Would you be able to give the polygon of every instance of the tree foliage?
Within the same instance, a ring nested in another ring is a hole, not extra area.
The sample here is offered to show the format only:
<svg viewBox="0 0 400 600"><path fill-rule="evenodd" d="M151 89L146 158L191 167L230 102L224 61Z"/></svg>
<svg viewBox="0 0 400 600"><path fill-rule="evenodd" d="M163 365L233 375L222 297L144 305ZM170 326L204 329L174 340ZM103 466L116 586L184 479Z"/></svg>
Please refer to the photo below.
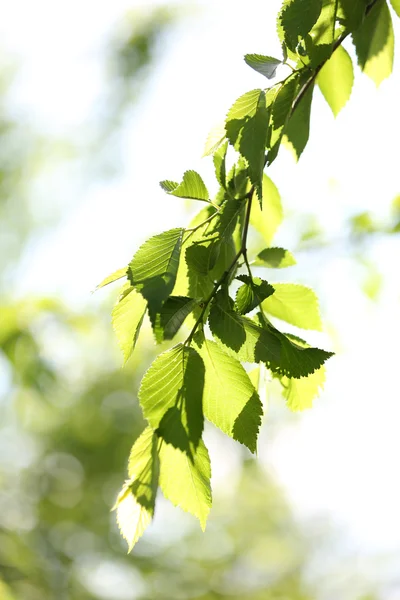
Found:
<svg viewBox="0 0 400 600"><path fill-rule="evenodd" d="M278 189L263 171L277 159L282 142L290 146L298 160L308 143L314 87L318 84L335 117L348 101L353 85L353 63L342 43L352 38L359 66L377 85L392 72L394 40L391 13L385 0L285 0L277 18L277 30L282 46L282 59L256 54L246 54L245 63L269 80L282 73L275 83L242 94L227 112L224 129L208 137L205 155L213 155L218 192L212 199L201 176L193 170L186 171L180 183L168 180L160 182L166 194L207 203L187 228L176 228L153 236L139 248L125 271L128 280L113 311L113 321L126 361L135 345L146 309L158 344L176 337L185 323L189 328L186 337L157 357L143 377L138 399L149 426L133 446L129 464L129 476L116 502L119 526L131 549L154 513L157 484L170 501L197 517L204 529L211 502L210 459L202 437L204 418L255 453L262 412L257 376L250 378L243 363L264 366L269 375L279 380L290 410L309 408L325 382L325 362L333 353L310 346L307 342L278 328L273 319L304 329L322 330L317 298L312 290L301 285L275 283L272 269L288 267L296 262L289 250L270 245L283 216ZM265 241L254 257L248 254L248 238L254 227ZM102 286L121 276L122 270L103 281Z"/></svg>

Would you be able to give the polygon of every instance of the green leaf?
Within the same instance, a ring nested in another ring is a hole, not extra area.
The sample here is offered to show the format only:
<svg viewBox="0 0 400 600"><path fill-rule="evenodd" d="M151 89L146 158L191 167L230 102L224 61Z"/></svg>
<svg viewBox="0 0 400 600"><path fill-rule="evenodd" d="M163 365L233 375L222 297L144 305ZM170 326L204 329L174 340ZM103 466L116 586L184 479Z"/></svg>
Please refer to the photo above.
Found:
<svg viewBox="0 0 400 600"><path fill-rule="evenodd" d="M103 279L101 283L96 286L95 291L122 278L127 276L127 266L116 271L104 279Z"/></svg>
<svg viewBox="0 0 400 600"><path fill-rule="evenodd" d="M321 367L309 376L298 379L284 377L280 380L284 387L283 392L283 396L286 398L288 407L293 411L299 411L310 408L312 407L313 401L318 396L324 385L325 381L325 367Z"/></svg>
<svg viewBox="0 0 400 600"><path fill-rule="evenodd" d="M246 64L255 70L269 79L271 79L275 76L277 68L283 61L268 56L257 54L246 54L244 58Z"/></svg>
<svg viewBox="0 0 400 600"><path fill-rule="evenodd" d="M267 282L257 277L250 278L249 276L245 275L237 276L237 279L245 283L237 291L235 302L235 309L241 314L245 314L251 311L259 305L264 300L274 293L274 288Z"/></svg>
<svg viewBox="0 0 400 600"><path fill-rule="evenodd" d="M322 9L322 0L284 0L282 8L278 15L278 29L282 29L285 42L288 48L294 52L298 44L299 38L304 38L317 21Z"/></svg>
<svg viewBox="0 0 400 600"><path fill-rule="evenodd" d="M262 192L262 210L258 202L252 202L250 218L250 224L262 235L265 242L269 246L283 218L283 211L279 192L272 180L264 173L263 179Z"/></svg>
<svg viewBox="0 0 400 600"><path fill-rule="evenodd" d="M284 141L289 144L297 161L299 159L308 141L309 134L311 107L314 83L311 83L304 94L296 108L292 113L284 132Z"/></svg>
<svg viewBox="0 0 400 600"><path fill-rule="evenodd" d="M261 90L254 90L242 96L235 102L228 113L226 123L226 128L227 136L230 142L241 155L247 160L250 179L258 193L259 199L261 198L262 176L263 172L269 120L269 112L267 108L265 91Z"/></svg>
<svg viewBox="0 0 400 600"><path fill-rule="evenodd" d="M141 294L137 292L134 288L130 287L123 292L119 301L114 307L112 311L112 324L124 357L124 365L130 357L135 347L143 320L147 305L146 301Z"/></svg>
<svg viewBox="0 0 400 600"><path fill-rule="evenodd" d="M132 285L148 302L150 312L157 312L173 290L178 269L182 240L184 229L177 228L165 232L155 236L146 241L139 249L134 256L128 267L128 278Z"/></svg>
<svg viewBox="0 0 400 600"><path fill-rule="evenodd" d="M189 170L184 173L182 183L175 185L175 182L165 181L160 182L161 187L170 194L181 198L185 198L209 202L209 193L200 175L195 170Z"/></svg>
<svg viewBox="0 0 400 600"><path fill-rule="evenodd" d="M354 32L359 27L363 20L370 0L340 0L338 9L337 16L341 23L343 24L347 31Z"/></svg>
<svg viewBox="0 0 400 600"><path fill-rule="evenodd" d="M322 93L325 99L329 105L335 117L345 105L350 97L354 79L353 67L351 59L346 50L340 45L332 55L330 59L324 64L317 77L317 82Z"/></svg>
<svg viewBox="0 0 400 600"><path fill-rule="evenodd" d="M198 304L196 300L192 298L177 296L170 296L161 308L159 312L154 315L150 315L152 320L152 324L157 343L161 343L166 340L171 340L179 330L186 318Z"/></svg>
<svg viewBox="0 0 400 600"><path fill-rule="evenodd" d="M185 255L186 261L190 270L193 269L199 273L205 275L213 269L218 258L220 250L220 241L215 237L214 239L203 239L192 243L187 249Z"/></svg>
<svg viewBox="0 0 400 600"><path fill-rule="evenodd" d="M211 308L208 322L213 335L228 354L242 361L256 363L263 362L271 371L280 375L297 378L307 376L322 366L332 353L316 348L305 347L297 343L268 323L259 324L261 320L255 321L240 315L233 310L233 301L226 299L222 293L218 293Z"/></svg>
<svg viewBox="0 0 400 600"><path fill-rule="evenodd" d="M268 268L284 268L292 266L296 264L296 260L291 252L283 248L279 247L271 247L263 250L258 254L253 264L256 266L264 266Z"/></svg>
<svg viewBox="0 0 400 600"><path fill-rule="evenodd" d="M228 146L228 142L227 142L221 146L216 150L214 154L213 159L215 170L216 177L218 181L223 188L226 188L226 155Z"/></svg>
<svg viewBox="0 0 400 600"><path fill-rule="evenodd" d="M123 537L127 540L130 551L152 519L154 512L159 475L159 465L157 449L157 439L152 429L147 427L133 445L129 459L128 471L130 479L126 481L118 497L115 507L117 511L117 521Z"/></svg>
<svg viewBox="0 0 400 600"><path fill-rule="evenodd" d="M373 6L361 25L353 34L353 39L360 68L374 81L377 86L392 73L394 53L394 35L392 22L390 12L385 0L378 0Z"/></svg>
<svg viewBox="0 0 400 600"><path fill-rule="evenodd" d="M309 288L302 285L286 283L274 283L273 286L275 290L274 294L265 300L262 304L263 309L271 315L298 327L303 329L322 330L322 324L319 309L318 300L314 292Z"/></svg>
<svg viewBox="0 0 400 600"><path fill-rule="evenodd" d="M400 17L400 0L391 0L391 3L393 8L397 15L398 16Z"/></svg>
<svg viewBox="0 0 400 600"><path fill-rule="evenodd" d="M221 123L214 127L209 133L206 141L204 150L203 157L211 155L216 151L226 138L225 123Z"/></svg>
<svg viewBox="0 0 400 600"><path fill-rule="evenodd" d="M268 142L269 150L267 156L267 164L270 165L275 159L278 153L284 130L291 114L292 106L298 87L298 81L299 77L296 74L287 79L278 92L273 102L271 112L271 123L270 136Z"/></svg>
<svg viewBox="0 0 400 600"><path fill-rule="evenodd" d="M211 470L209 455L204 443L201 439L191 459L187 454L167 443L162 443L160 450L160 486L165 498L169 500L175 505L192 514L198 518L204 532L212 501L210 484Z"/></svg>
<svg viewBox="0 0 400 600"><path fill-rule="evenodd" d="M225 353L214 341L206 340L202 334L195 337L196 348L203 360L205 367L205 377L203 397L203 409L206 417L226 434L234 439L247 446L251 452L255 452L259 428L261 423L262 407L258 394L245 370L239 361Z"/></svg>
<svg viewBox="0 0 400 600"><path fill-rule="evenodd" d="M202 397L204 382L204 364L197 352L191 348L179 343L171 349L159 355L152 364L143 377L139 391L139 400L143 410L143 414L150 424L166 442L189 453L192 444L195 448L200 440L203 428Z"/></svg>

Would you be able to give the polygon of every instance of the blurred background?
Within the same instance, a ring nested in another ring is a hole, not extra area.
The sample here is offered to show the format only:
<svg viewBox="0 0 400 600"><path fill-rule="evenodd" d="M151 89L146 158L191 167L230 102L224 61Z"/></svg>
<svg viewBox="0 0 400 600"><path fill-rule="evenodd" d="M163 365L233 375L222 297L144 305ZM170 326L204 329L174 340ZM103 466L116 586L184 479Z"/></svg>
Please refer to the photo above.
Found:
<svg viewBox="0 0 400 600"><path fill-rule="evenodd" d="M398 48L393 75L378 88L357 70L352 98L335 122L319 91L314 97L310 142L298 166L284 148L269 173L281 192L286 217L274 241L294 251L299 264L274 277L312 286L318 294L327 331L306 338L338 353L328 364L326 389L311 411L291 415L274 387L268 386L268 408L256 459L211 428L206 433L213 466L214 504L205 535L194 519L159 498L155 521L129 556L110 510L125 477L129 448L144 426L136 397L140 378L157 352L148 328L141 336L138 347L125 369L110 324L110 312L118 294L115 288L90 294L103 277L128 263L139 244L152 234L187 223L193 209L176 198L167 198L157 184L162 179L179 180L185 169L196 168L212 188L212 160L200 158L207 133L240 94L266 83L242 61L246 51L281 56L274 25L279 0L165 2L46 0L14 0L1 8L0 38L0 600L210 600L228 598L247 600L400 600L399 392L397 383L400 294L398 271L400 217L399 136L400 59Z"/></svg>

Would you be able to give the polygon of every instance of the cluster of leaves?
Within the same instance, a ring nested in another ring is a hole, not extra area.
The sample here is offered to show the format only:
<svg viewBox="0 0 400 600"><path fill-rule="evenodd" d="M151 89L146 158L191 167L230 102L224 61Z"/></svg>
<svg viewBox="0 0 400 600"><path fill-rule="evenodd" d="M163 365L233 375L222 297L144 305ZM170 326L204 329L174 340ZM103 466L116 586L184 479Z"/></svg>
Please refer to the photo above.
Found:
<svg viewBox="0 0 400 600"><path fill-rule="evenodd" d="M101 285L128 277L113 312L113 323L126 360L133 351L147 310L157 344L175 338L184 323L190 327L186 339L159 355L143 377L138 396L148 426L133 446L129 461L129 476L116 502L117 520L131 549L153 517L158 485L167 499L198 517L203 529L211 506L210 459L202 437L205 418L254 453L263 410L258 388L266 373L280 381L290 409L309 407L324 381L324 364L332 353L308 345L304 340L281 331L269 320L274 317L301 328L321 330L317 299L310 289L292 284L270 283L254 271L287 267L296 262L288 250L270 245L283 215L277 188L263 170L276 159L282 141L290 144L298 158L307 144L313 91L316 82L336 115L348 100L353 82L352 60L341 44L351 34L360 66L377 84L390 73L393 59L393 30L386 0L285 0L278 16L278 34L282 43L283 60L251 53L244 58L248 65L270 80L284 64L290 73L273 85L245 93L230 108L222 131L212 133L207 141L205 154L212 155L219 189L212 199L202 178L196 171L186 171L181 182L163 181L160 186L170 195L206 203L187 229L176 228L151 237L139 249L128 266L107 278ZM262 234L265 245L255 257L248 258L247 239L252 226ZM247 371L242 363L256 365ZM393 6L399 12L398 0L393 0Z"/></svg>

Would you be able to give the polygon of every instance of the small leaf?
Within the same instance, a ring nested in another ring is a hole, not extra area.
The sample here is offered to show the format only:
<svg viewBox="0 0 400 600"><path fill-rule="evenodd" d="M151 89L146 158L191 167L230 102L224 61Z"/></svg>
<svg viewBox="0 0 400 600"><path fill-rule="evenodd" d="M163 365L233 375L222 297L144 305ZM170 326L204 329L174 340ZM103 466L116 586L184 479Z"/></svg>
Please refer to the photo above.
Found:
<svg viewBox="0 0 400 600"><path fill-rule="evenodd" d="M262 194L263 200L261 209L258 202L252 202L250 218L250 224L262 235L265 242L269 246L283 218L283 211L279 192L272 180L265 174L263 176Z"/></svg>
<svg viewBox="0 0 400 600"><path fill-rule="evenodd" d="M279 60L272 57L262 55L258 54L246 54L244 58L246 64L255 70L269 79L271 79L275 76L277 68L283 62Z"/></svg>
<svg viewBox="0 0 400 600"><path fill-rule="evenodd" d="M112 324L124 357L124 365L130 357L135 347L143 320L147 305L146 301L141 294L137 292L134 288L130 287L123 293L121 298L112 310Z"/></svg>
<svg viewBox="0 0 400 600"><path fill-rule="evenodd" d="M127 276L127 266L116 271L104 279L101 283L96 286L95 291L122 278Z"/></svg>
<svg viewBox="0 0 400 600"><path fill-rule="evenodd" d="M228 112L225 127L228 122L233 121L239 121L251 117L255 115L260 95L262 91L261 89L256 89L245 93L236 100Z"/></svg>
<svg viewBox="0 0 400 600"><path fill-rule="evenodd" d="M263 250L258 254L253 264L256 266L264 266L268 268L284 268L292 266L296 264L296 260L291 252L283 248L279 247L271 247Z"/></svg>
<svg viewBox="0 0 400 600"><path fill-rule="evenodd" d="M329 105L335 117L345 105L350 97L354 79L352 60L346 50L340 45L332 55L330 59L324 64L317 77L317 82L322 93L325 99Z"/></svg>
<svg viewBox="0 0 400 600"><path fill-rule="evenodd" d="M322 324L319 309L318 300L314 292L309 288L302 285L285 283L274 283L273 286L275 290L274 294L265 300L262 305L264 310L271 315L303 329L322 330Z"/></svg>
<svg viewBox="0 0 400 600"><path fill-rule="evenodd" d="M269 150L267 156L267 164L270 165L275 159L278 153L284 130L291 114L292 106L298 88L299 78L296 74L287 79L286 81L279 90L273 102L271 112L271 126L268 143Z"/></svg>
<svg viewBox="0 0 400 600"><path fill-rule="evenodd" d="M248 447L251 452L255 452L258 433L261 421L262 409L260 399L245 370L239 361L225 353L214 341L206 340L202 334L195 337L196 348L203 360L205 367L205 379L203 397L203 408L205 416L215 425L221 429L224 433Z"/></svg>
<svg viewBox="0 0 400 600"><path fill-rule="evenodd" d="M155 316L152 316L152 324L157 343L161 343L165 340L171 340L177 333L187 317L198 304L196 300L192 298L177 296L170 296Z"/></svg>
<svg viewBox="0 0 400 600"><path fill-rule="evenodd" d="M361 25L353 34L353 39L360 68L374 81L377 86L392 73L394 53L394 34L390 11L385 0L378 0L373 6Z"/></svg>
<svg viewBox="0 0 400 600"><path fill-rule="evenodd" d="M225 125L223 122L212 129L209 133L206 142L203 154L203 157L211 155L216 151L226 138Z"/></svg>
<svg viewBox="0 0 400 600"><path fill-rule="evenodd" d="M191 458L184 452L167 443L162 443L160 449L160 486L165 498L169 500L175 505L192 514L198 518L204 532L212 501L210 484L211 470L209 455L203 440L201 440Z"/></svg>
<svg viewBox="0 0 400 600"><path fill-rule="evenodd" d="M291 114L291 115L285 130L283 139L289 144L293 151L295 159L298 160L305 148L309 138L310 116L314 84L311 83L304 94L296 108Z"/></svg>
<svg viewBox="0 0 400 600"><path fill-rule="evenodd" d="M215 170L216 177L218 181L223 188L226 188L226 155L228 146L228 142L227 142L221 146L216 150L214 154L213 159Z"/></svg>
<svg viewBox="0 0 400 600"><path fill-rule="evenodd" d="M165 181L160 182L161 187L170 194L181 198L185 198L209 202L209 193L200 175L195 170L189 170L184 173L182 182L175 186L175 182Z"/></svg>
<svg viewBox="0 0 400 600"><path fill-rule="evenodd" d="M202 360L195 349L179 344L159 355L152 364L143 377L139 391L139 400L143 410L143 414L150 424L167 443L188 452L192 444L195 448L199 442L203 429L202 396L204 384L204 365Z"/></svg>
<svg viewBox="0 0 400 600"><path fill-rule="evenodd" d="M283 396L286 398L288 407L293 411L299 411L310 408L312 407L313 401L318 396L324 385L325 381L325 367L323 366L310 375L309 376L298 379L283 377L281 381L284 387L283 392Z"/></svg>
<svg viewBox="0 0 400 600"><path fill-rule="evenodd" d="M237 291L235 302L235 309L241 314L245 314L252 311L255 308L264 300L274 293L274 288L267 282L255 276L251 281L250 276L242 275L236 278L245 283Z"/></svg>
<svg viewBox="0 0 400 600"><path fill-rule="evenodd" d="M160 309L163 303L171 293L174 287L179 264L180 253L184 229L176 228L165 232L155 236L146 241L139 249L134 256L128 267L128 277L132 285L148 302L150 311L154 313Z"/></svg>

